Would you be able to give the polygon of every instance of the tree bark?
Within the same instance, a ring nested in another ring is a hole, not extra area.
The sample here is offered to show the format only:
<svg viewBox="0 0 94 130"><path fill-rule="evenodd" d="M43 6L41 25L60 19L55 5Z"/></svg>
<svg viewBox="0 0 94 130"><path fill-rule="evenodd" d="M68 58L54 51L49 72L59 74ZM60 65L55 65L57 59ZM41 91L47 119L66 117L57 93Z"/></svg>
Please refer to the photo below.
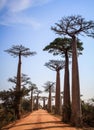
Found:
<svg viewBox="0 0 94 130"><path fill-rule="evenodd" d="M31 90L31 113L33 110L33 90Z"/></svg>
<svg viewBox="0 0 94 130"><path fill-rule="evenodd" d="M65 69L64 82L64 93L63 104L63 108L62 113L63 111L62 117L62 121L65 122L69 122L70 120L71 111L70 104L70 89L69 76L69 60L67 51L66 50L65 57Z"/></svg>
<svg viewBox="0 0 94 130"><path fill-rule="evenodd" d="M51 103L51 87L49 87L49 93L48 106L48 112L51 112L52 110L51 106L52 108Z"/></svg>
<svg viewBox="0 0 94 130"><path fill-rule="evenodd" d="M15 113L17 117L17 119L20 119L21 117L21 92L20 94L21 90L21 54L19 52L19 57L18 66L17 75L17 79L16 92L16 98L15 96L16 100L16 108Z"/></svg>
<svg viewBox="0 0 94 130"><path fill-rule="evenodd" d="M45 98L43 98L43 109L45 109Z"/></svg>
<svg viewBox="0 0 94 130"><path fill-rule="evenodd" d="M55 102L55 114L60 114L61 113L60 109L61 111L61 106L60 93L60 73L58 69L56 72L56 89Z"/></svg>
<svg viewBox="0 0 94 130"><path fill-rule="evenodd" d="M72 124L77 126L81 125L81 110L80 95L80 91L79 76L78 66L77 51L77 41L75 36L73 37L72 50L72 113L71 120Z"/></svg>

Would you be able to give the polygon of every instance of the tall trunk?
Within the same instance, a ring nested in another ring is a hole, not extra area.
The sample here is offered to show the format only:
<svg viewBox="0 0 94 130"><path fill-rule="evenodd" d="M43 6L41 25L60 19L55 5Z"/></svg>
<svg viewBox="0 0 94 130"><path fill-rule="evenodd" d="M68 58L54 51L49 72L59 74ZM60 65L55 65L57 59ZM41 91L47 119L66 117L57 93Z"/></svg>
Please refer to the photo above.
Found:
<svg viewBox="0 0 94 130"><path fill-rule="evenodd" d="M63 109L62 113L63 111L62 117L62 121L65 122L69 122L70 120L71 111L70 104L70 89L69 76L69 60L67 51L66 50L65 57L65 69L64 82L64 92L63 105Z"/></svg>
<svg viewBox="0 0 94 130"><path fill-rule="evenodd" d="M49 87L49 93L48 106L48 112L51 112L51 87Z"/></svg>
<svg viewBox="0 0 94 130"><path fill-rule="evenodd" d="M45 96L43 99L43 109L45 109Z"/></svg>
<svg viewBox="0 0 94 130"><path fill-rule="evenodd" d="M16 98L15 96L16 100L16 108L15 113L17 117L17 119L20 119L21 117L21 94L20 96L21 92L20 94L21 90L21 54L19 52L19 57L18 66L17 75L17 79L16 92Z"/></svg>
<svg viewBox="0 0 94 130"><path fill-rule="evenodd" d="M39 95L37 95L36 104L36 110L38 110L38 107Z"/></svg>
<svg viewBox="0 0 94 130"><path fill-rule="evenodd" d="M55 102L55 114L60 114L60 112L61 108L60 110L61 106L60 93L60 72L59 71L61 70L57 69L56 76L56 89Z"/></svg>
<svg viewBox="0 0 94 130"><path fill-rule="evenodd" d="M33 110L33 90L31 90L31 113Z"/></svg>
<svg viewBox="0 0 94 130"><path fill-rule="evenodd" d="M73 38L72 49L73 53L72 51L72 113L71 120L72 124L77 126L81 125L81 109L80 96L80 92L79 77L78 65L77 52L77 41L75 35Z"/></svg>

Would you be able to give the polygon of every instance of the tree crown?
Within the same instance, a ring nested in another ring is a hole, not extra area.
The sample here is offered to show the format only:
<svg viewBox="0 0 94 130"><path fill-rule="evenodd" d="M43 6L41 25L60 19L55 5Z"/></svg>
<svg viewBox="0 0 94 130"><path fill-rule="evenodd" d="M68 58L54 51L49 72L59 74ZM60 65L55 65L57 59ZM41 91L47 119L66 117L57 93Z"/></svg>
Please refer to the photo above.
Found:
<svg viewBox="0 0 94 130"><path fill-rule="evenodd" d="M52 70L57 71L58 71L64 68L65 66L65 62L61 60L50 60L49 62L45 63L45 66Z"/></svg>
<svg viewBox="0 0 94 130"><path fill-rule="evenodd" d="M87 21L80 15L70 15L72 16L64 17L58 22L60 23L55 23L55 26L53 26L50 28L58 34L61 35L66 35L72 37L75 35L75 36L79 34L83 34L81 35L86 34L88 36L94 37L94 22L92 20L88 21Z"/></svg>
<svg viewBox="0 0 94 130"><path fill-rule="evenodd" d="M45 86L43 86L45 90L43 91L48 92L49 92L49 90L50 88L53 93L54 91L54 86L55 82L48 81L43 85Z"/></svg>
<svg viewBox="0 0 94 130"><path fill-rule="evenodd" d="M70 56L72 55L72 39L70 38L65 37L63 38L59 37L57 38L48 45L42 50L47 51L48 51L48 52L53 54L54 55L60 55L65 57L66 53ZM84 44L78 39L77 40L77 48L78 54L83 54L81 53L83 49L82 45Z"/></svg>
<svg viewBox="0 0 94 130"><path fill-rule="evenodd" d="M31 52L29 48L27 48L22 45L13 45L12 47L4 51L10 54L12 56L16 57L20 55L26 57L31 55L35 55L37 53L35 52Z"/></svg>

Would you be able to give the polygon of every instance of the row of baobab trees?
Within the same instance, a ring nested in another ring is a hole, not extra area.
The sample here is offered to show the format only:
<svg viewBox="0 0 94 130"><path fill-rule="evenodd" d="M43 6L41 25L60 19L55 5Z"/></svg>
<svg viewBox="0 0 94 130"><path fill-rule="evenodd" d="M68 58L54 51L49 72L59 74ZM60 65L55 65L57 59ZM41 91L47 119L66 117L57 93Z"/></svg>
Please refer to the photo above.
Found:
<svg viewBox="0 0 94 130"><path fill-rule="evenodd" d="M60 75L59 71L64 67L65 72L64 79L64 92L63 107L63 111L62 118L63 122L71 122L72 124L77 126L82 124L82 114L81 110L80 93L79 73L78 68L78 56L82 53L83 47L82 48L82 43L78 38L79 34L87 36L94 38L94 21L86 21L82 16L78 15L71 15L73 16L64 17L57 23L53 26L51 28L54 32L60 36L60 37L57 38L44 48L43 50L53 54L54 55L59 55L62 57L62 61L59 61L51 60L47 63L45 65L49 68L56 71L57 72L56 85L56 108L56 112L58 111L59 113L60 101ZM21 45L22 46L15 46L5 51L7 52L13 56L18 56L19 58L17 74L17 78L16 89L17 93L19 93L21 88L21 56L27 57L28 56L36 54L36 52L32 52L28 49L30 48L26 48ZM69 60L71 57L72 65L72 100L70 103L70 89L69 70ZM17 104L16 109L17 107L18 118L20 114L19 108L20 106L20 97L19 95L19 99L17 95Z"/></svg>

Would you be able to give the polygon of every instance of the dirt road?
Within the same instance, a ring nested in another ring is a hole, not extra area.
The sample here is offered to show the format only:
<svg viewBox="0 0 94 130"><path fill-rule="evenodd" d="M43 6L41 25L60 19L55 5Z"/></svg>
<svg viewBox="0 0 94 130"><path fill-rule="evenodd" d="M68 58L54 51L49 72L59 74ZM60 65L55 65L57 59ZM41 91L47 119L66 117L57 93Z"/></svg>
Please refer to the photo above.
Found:
<svg viewBox="0 0 94 130"><path fill-rule="evenodd" d="M83 129L71 127L70 125L62 123L59 118L58 118L54 116L49 114L47 111L43 110L39 109L41 110L35 111L28 116L19 120L15 123L10 125L3 129L4 130L81 130Z"/></svg>

